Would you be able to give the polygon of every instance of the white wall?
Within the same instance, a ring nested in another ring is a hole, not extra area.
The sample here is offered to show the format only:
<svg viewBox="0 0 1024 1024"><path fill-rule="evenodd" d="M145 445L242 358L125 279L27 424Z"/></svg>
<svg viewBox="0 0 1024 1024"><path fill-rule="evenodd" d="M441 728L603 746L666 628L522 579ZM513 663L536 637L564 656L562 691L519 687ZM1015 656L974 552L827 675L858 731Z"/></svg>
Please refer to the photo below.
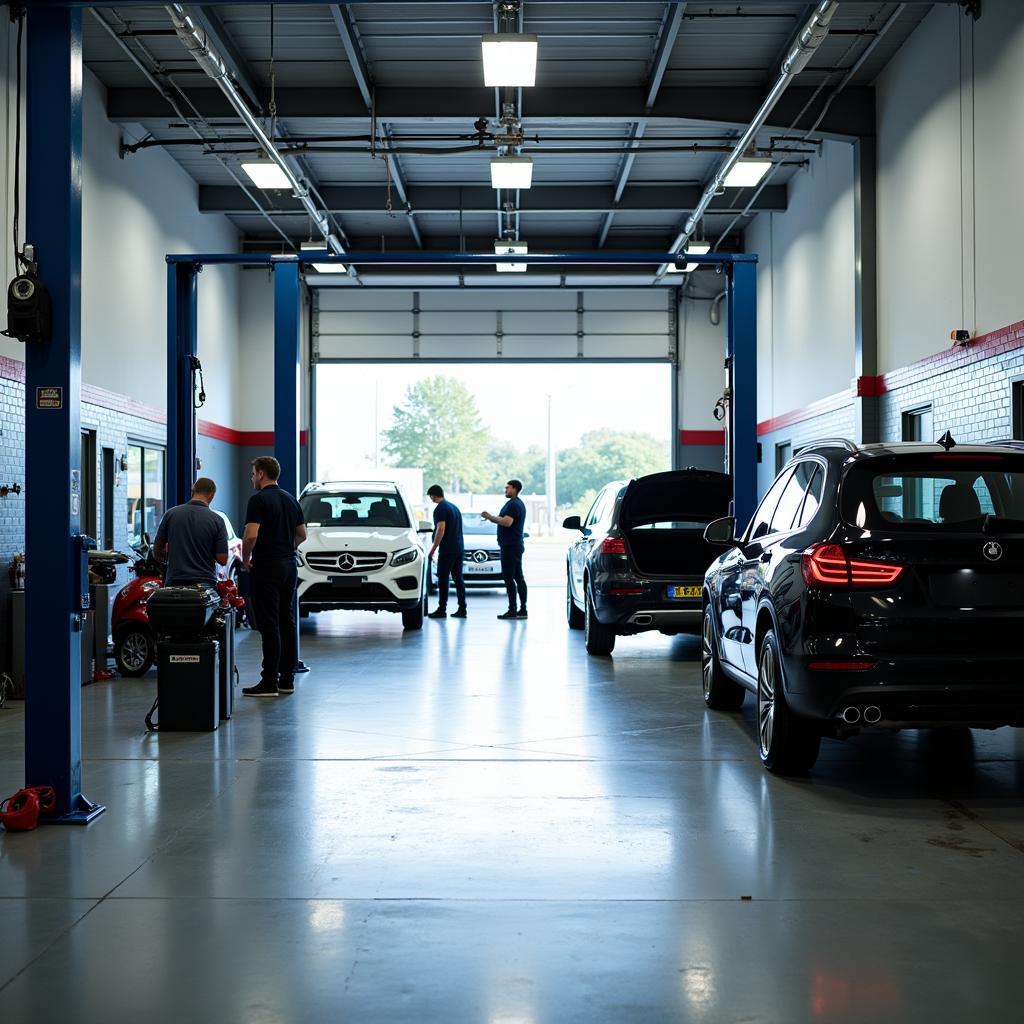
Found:
<svg viewBox="0 0 1024 1024"><path fill-rule="evenodd" d="M685 430L713 430L722 428L722 424L714 419L713 407L725 388L724 362L727 348L726 300L719 304L720 322L717 326L712 324L709 317L711 300L687 298L680 304L679 323L679 381L678 385L679 427Z"/></svg>
<svg viewBox="0 0 1024 1024"><path fill-rule="evenodd" d="M849 387L854 371L855 310L854 245L854 170L852 145L826 141L819 156L791 179L786 213L760 214L746 231L745 249L758 255L758 415L759 421L799 407Z"/></svg>
<svg viewBox="0 0 1024 1024"><path fill-rule="evenodd" d="M1024 319L1019 241L1024 224L1019 184L1024 155L1024 8L1017 0L988 0L977 23L952 7L939 6L930 13L879 78L877 85L879 136L879 320L880 369L884 371L903 366L948 347L950 329L961 327L982 334Z"/></svg>
<svg viewBox="0 0 1024 1024"><path fill-rule="evenodd" d="M91 72L85 70L83 108L82 380L157 406L165 405L166 301L166 253L233 251L238 247L237 231L224 216L199 214L197 185L170 156L159 150L147 150L123 160L118 157L119 128L106 120L104 88ZM200 349L208 395L202 418L233 427L238 405L238 270L210 267L199 278ZM0 220L0 270L6 283L11 267L10 244L15 123L13 34L7 18L0 18L0 111L7 155L0 170L4 197ZM24 345L0 337L0 354L24 360ZM22 242L26 238L22 197Z"/></svg>

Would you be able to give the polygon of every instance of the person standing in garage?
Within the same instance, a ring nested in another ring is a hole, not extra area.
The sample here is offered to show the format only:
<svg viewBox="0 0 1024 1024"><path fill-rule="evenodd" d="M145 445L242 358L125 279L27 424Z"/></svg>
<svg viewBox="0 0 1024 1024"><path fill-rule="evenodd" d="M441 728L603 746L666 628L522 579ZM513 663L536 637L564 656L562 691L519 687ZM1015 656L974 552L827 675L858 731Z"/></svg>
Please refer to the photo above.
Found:
<svg viewBox="0 0 1024 1024"><path fill-rule="evenodd" d="M154 554L158 561L168 561L163 585L171 586L201 583L214 587L217 583L216 563L224 567L228 560L228 544L225 524L221 517L208 508L216 493L216 485L212 479L199 477L193 484L190 501L168 510L161 520L154 544Z"/></svg>
<svg viewBox="0 0 1024 1024"><path fill-rule="evenodd" d="M498 515L494 516L485 511L481 513L482 518L496 524L502 571L508 597L508 610L496 617L505 620L528 618L527 607L527 586L523 572L525 505L519 497L522 487L521 481L513 479L506 482L505 495L508 499ZM517 592L519 604L518 611L516 604Z"/></svg>
<svg viewBox="0 0 1024 1024"><path fill-rule="evenodd" d="M261 634L263 653L261 680L256 686L243 688L243 695L255 697L271 697L293 693L297 642L293 599L297 582L296 549L307 537L302 511L295 497L277 485L281 465L274 457L262 456L252 461L252 482L256 492L248 501L243 542L243 564L250 573L250 588L257 628Z"/></svg>
<svg viewBox="0 0 1024 1024"><path fill-rule="evenodd" d="M435 504L434 516L435 530L434 539L428 558L432 560L437 552L438 607L427 617L440 620L448 616L446 612L450 575L454 581L458 606L452 617L467 618L465 585L463 575L464 546L461 511L452 503L445 499L443 488L436 484L428 489L427 494Z"/></svg>

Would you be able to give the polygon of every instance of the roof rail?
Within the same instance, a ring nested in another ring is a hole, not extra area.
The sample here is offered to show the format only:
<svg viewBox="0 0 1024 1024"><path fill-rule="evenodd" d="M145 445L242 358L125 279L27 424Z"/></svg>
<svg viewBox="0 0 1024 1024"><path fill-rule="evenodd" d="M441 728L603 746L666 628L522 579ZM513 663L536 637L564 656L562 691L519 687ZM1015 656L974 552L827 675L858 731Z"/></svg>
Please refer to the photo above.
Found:
<svg viewBox="0 0 1024 1024"><path fill-rule="evenodd" d="M1005 438L992 441L982 442L983 444L997 446L1015 448L1024 450L1024 440Z"/></svg>
<svg viewBox="0 0 1024 1024"><path fill-rule="evenodd" d="M842 448L851 452L855 452L860 450L859 446L848 438L830 437L816 440L800 447L796 453L798 455L806 451L819 448Z"/></svg>

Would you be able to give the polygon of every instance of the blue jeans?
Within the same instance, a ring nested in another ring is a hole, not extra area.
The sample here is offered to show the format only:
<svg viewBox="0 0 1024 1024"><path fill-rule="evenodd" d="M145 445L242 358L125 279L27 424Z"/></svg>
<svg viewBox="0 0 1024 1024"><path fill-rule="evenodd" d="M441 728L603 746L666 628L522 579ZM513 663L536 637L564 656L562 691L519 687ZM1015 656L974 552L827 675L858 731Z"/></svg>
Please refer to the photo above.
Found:
<svg viewBox="0 0 1024 1024"><path fill-rule="evenodd" d="M525 609L527 601L527 586L523 573L522 562L525 548L521 545L502 545L500 549L500 554L502 574L508 597L509 609L515 609L517 593L520 607Z"/></svg>
<svg viewBox="0 0 1024 1024"><path fill-rule="evenodd" d="M437 554L438 608L446 609L449 590L449 576L453 578L459 608L466 605L466 597L463 573L463 549L452 552L446 552L439 550Z"/></svg>

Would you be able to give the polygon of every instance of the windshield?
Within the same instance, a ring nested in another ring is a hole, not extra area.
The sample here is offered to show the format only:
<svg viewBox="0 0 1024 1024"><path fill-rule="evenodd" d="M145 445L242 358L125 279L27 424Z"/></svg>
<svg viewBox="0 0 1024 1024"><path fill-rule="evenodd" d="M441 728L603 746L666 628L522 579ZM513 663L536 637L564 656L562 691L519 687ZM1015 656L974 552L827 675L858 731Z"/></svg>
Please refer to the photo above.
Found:
<svg viewBox="0 0 1024 1024"><path fill-rule="evenodd" d="M348 526L408 528L410 524L402 503L396 493L338 492L316 492L305 495L299 500L307 526Z"/></svg>
<svg viewBox="0 0 1024 1024"><path fill-rule="evenodd" d="M970 529L1024 528L1024 459L1010 455L941 453L934 455L894 456L876 459L850 469L842 485L841 511L844 520L865 529L876 530L948 529L952 531Z"/></svg>
<svg viewBox="0 0 1024 1024"><path fill-rule="evenodd" d="M465 513L463 516L463 531L464 535L477 535L492 536L496 537L497 531L496 525L485 520L476 514Z"/></svg>

